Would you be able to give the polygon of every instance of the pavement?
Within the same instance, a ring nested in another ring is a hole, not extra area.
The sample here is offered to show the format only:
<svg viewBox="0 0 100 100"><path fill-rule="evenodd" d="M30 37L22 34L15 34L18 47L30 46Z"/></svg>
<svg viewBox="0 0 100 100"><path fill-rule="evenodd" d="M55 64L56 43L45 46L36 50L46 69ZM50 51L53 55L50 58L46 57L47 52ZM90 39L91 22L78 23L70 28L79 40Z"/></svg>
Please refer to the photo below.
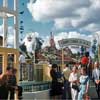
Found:
<svg viewBox="0 0 100 100"><path fill-rule="evenodd" d="M35 100L34 99L40 100L38 99L43 98L45 100L49 100L49 90L45 90L45 91L31 92L27 92L23 94L23 98L24 96L23 100L28 100L26 99L33 100L31 99ZM92 81L90 81L90 85L89 92L90 100L100 100L100 99L96 98L98 97L97 94L96 90L95 85Z"/></svg>
<svg viewBox="0 0 100 100"><path fill-rule="evenodd" d="M90 82L89 95L91 100L100 100L100 99L96 98L98 97L97 94L96 90L95 85L91 80Z"/></svg>

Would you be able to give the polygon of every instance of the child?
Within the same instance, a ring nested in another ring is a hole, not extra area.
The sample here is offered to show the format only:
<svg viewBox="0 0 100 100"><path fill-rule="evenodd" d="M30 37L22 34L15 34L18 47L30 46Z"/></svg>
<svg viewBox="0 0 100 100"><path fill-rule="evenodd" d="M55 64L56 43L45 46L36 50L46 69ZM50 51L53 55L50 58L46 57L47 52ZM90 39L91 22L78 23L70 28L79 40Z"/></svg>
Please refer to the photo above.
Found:
<svg viewBox="0 0 100 100"><path fill-rule="evenodd" d="M91 100L89 95L88 94L84 94L83 96L83 100Z"/></svg>

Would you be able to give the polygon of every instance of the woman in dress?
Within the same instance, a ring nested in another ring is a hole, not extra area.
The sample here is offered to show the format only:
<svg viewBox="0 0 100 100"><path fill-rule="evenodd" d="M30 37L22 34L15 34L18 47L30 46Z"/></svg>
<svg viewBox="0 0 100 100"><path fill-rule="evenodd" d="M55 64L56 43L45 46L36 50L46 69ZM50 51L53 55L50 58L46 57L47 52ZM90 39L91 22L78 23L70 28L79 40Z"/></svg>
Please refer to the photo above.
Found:
<svg viewBox="0 0 100 100"><path fill-rule="evenodd" d="M86 95L88 93L89 85L89 78L87 74L86 73L86 68L83 67L81 70L81 75L79 79L80 87L80 91L78 95L78 100L82 100L85 94Z"/></svg>
<svg viewBox="0 0 100 100"><path fill-rule="evenodd" d="M72 100L77 100L78 92L78 91L71 86L76 85L77 87L78 79L77 67L75 65L72 70L72 73L70 73L69 79L71 90L71 92Z"/></svg>
<svg viewBox="0 0 100 100"><path fill-rule="evenodd" d="M61 71L58 71L58 67L57 64L53 64L52 67L51 72L50 70L50 74L52 79L51 87L50 94L52 98L53 99L57 99L55 100L60 99L61 99L62 94L63 90L62 86L63 88L63 82L62 84L63 80L62 82L62 76Z"/></svg>

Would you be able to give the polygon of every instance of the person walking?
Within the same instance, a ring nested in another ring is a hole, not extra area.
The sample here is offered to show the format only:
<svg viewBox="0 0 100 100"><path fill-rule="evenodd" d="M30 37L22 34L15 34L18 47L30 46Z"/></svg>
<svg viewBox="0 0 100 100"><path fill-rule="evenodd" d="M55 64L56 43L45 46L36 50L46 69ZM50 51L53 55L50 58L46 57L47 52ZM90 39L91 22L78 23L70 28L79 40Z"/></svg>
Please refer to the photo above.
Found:
<svg viewBox="0 0 100 100"><path fill-rule="evenodd" d="M78 77L77 71L77 67L75 65L72 69L72 73L70 73L69 79L71 90L71 92L72 100L77 100L78 92L78 90L74 88L74 86L77 87Z"/></svg>
<svg viewBox="0 0 100 100"><path fill-rule="evenodd" d="M78 94L78 100L82 100L85 94L86 95L88 93L89 85L89 77L86 73L86 69L87 68L83 67L81 69L81 75L79 79L80 87L79 85L79 90L80 90Z"/></svg>
<svg viewBox="0 0 100 100"><path fill-rule="evenodd" d="M94 67L96 68L93 69L92 76L93 80L95 84L96 89L99 100L100 98L100 73L99 62L95 62Z"/></svg>

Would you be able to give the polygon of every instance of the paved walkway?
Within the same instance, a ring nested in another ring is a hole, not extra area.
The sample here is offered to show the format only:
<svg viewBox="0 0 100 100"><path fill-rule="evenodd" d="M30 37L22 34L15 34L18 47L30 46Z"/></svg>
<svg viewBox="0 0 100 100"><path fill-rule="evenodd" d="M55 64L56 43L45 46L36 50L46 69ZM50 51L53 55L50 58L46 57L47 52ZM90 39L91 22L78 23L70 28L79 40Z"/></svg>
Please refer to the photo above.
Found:
<svg viewBox="0 0 100 100"><path fill-rule="evenodd" d="M90 86L89 91L89 95L92 100L100 100L98 99L97 98L97 94L95 86L93 82L91 80L90 82Z"/></svg>
<svg viewBox="0 0 100 100"><path fill-rule="evenodd" d="M24 96L23 100L27 99L31 100L29 99L33 100L32 99L34 100L35 99L39 100L40 98L43 99L49 100L49 90L45 90L45 91L31 92L27 92L23 93L23 98ZM100 100L100 99L97 99L97 95L94 83L91 81L90 82L89 95L91 100Z"/></svg>

